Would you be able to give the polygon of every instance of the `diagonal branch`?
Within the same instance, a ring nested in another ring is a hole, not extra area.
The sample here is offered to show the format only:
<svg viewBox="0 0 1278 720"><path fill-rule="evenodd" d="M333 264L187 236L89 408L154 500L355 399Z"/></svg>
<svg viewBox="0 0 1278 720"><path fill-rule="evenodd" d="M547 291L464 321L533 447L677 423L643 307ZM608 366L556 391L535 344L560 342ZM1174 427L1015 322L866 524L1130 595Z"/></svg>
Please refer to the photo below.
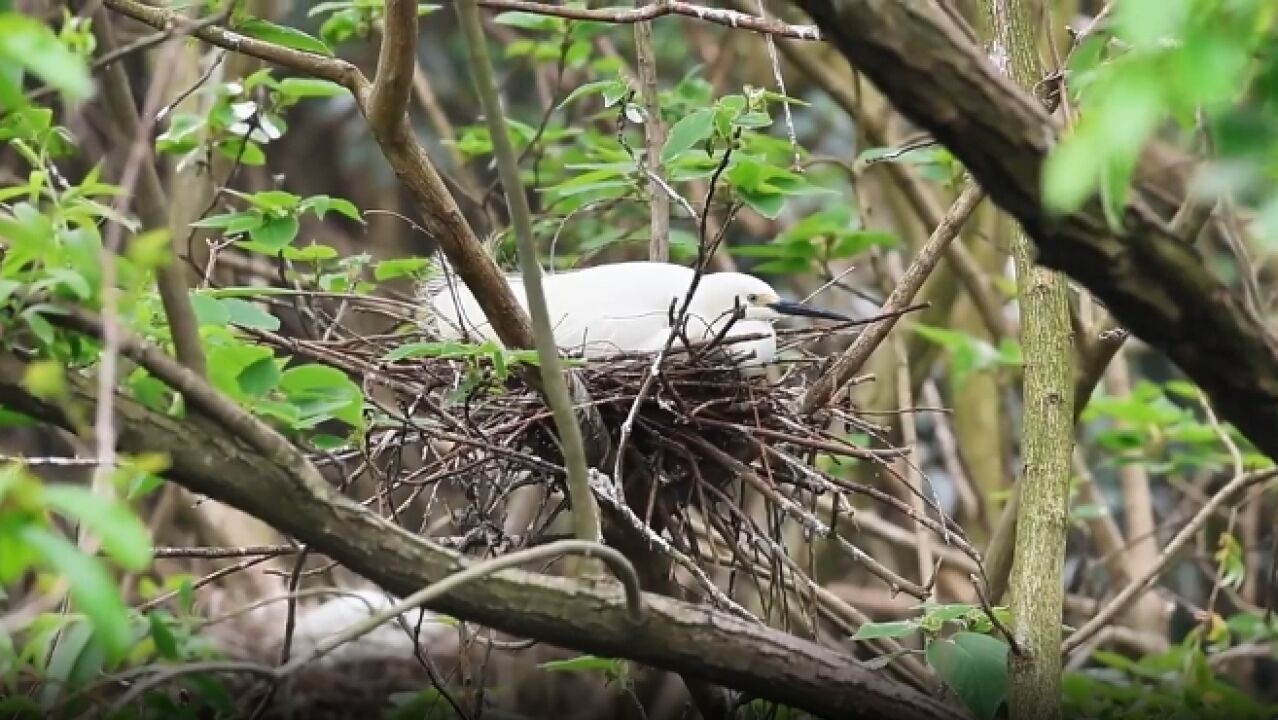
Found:
<svg viewBox="0 0 1278 720"><path fill-rule="evenodd" d="M1070 215L1049 216L1042 203L1040 175L1058 133L1058 125L1037 100L1001 74L956 24L930 0L844 0L835 3L799 0L828 38L910 120L931 133L961 161L996 204L1015 218L1037 245L1039 264L1064 272L1091 291L1121 324L1166 355L1208 394L1219 411L1267 455L1278 458L1278 345L1262 321L1216 277L1193 246L1176 238L1150 210L1151 182L1138 172L1120 231L1112 233L1097 201ZM1229 348L1231 363L1220 363L1219 348Z"/></svg>
<svg viewBox="0 0 1278 720"><path fill-rule="evenodd" d="M485 251L434 168L425 150L412 132L404 112L390 124L370 124L376 141L397 177L411 192L423 229L437 242L452 266L475 295L495 331L508 348L533 348L533 338L529 320L494 261ZM369 117L375 86L352 64L343 60L279 46L214 25L194 30L194 36L210 44L343 85L350 90L361 111ZM150 6L135 0L102 0L106 8L158 29L164 29L185 21L177 11ZM383 56L402 60L403 42L415 44L415 33L397 34L396 49L387 51ZM399 95L397 90L382 96L388 106ZM385 80L386 87L399 86L397 80ZM388 77L399 78L398 72Z"/></svg>
<svg viewBox="0 0 1278 720"><path fill-rule="evenodd" d="M574 533L580 541L597 541L601 533L598 507L589 484L587 460L581 430L573 405L573 399L555 341L554 328L548 311L535 239L533 235L533 218L519 173L518 161L508 133L478 10L474 0L459 0L458 13L467 43L471 71L486 118L509 211L517 240L520 266L534 327L537 354L544 394L553 414L568 475L567 484L571 504ZM415 9L415 3L397 0L402 5Z"/></svg>
<svg viewBox="0 0 1278 720"><path fill-rule="evenodd" d="M428 605L431 609L506 632L589 653L632 660L749 691L754 696L805 709L819 716L921 720L962 720L947 706L861 665L848 656L728 614L654 595L644 595L645 617L637 626L631 622L623 590L612 581L587 583L507 569L480 582L463 585ZM154 348L139 345L130 337L122 350L146 364L158 378L173 372L191 401L185 419L159 414L122 395L115 398L122 453L162 453L170 459L169 480L252 514L402 598L476 563L390 523L337 492L295 447L278 444L259 428L240 427L241 418L212 416L210 406L195 398L217 392ZM20 383L28 364L11 353L0 353L0 404L65 428L73 424L65 409L32 396ZM71 403L91 406L97 402L91 379L69 375L68 390ZM262 435L249 441L239 431ZM233 433L224 424L229 418L237 428ZM93 324L83 313L76 322Z"/></svg>

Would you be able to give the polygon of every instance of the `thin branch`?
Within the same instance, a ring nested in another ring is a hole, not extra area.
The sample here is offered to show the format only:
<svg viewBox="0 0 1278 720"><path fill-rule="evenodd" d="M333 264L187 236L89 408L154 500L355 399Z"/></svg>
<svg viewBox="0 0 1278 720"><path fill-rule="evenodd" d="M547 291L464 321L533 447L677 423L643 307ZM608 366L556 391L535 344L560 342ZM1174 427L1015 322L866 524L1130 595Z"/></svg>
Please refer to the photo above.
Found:
<svg viewBox="0 0 1278 720"><path fill-rule="evenodd" d="M570 19L620 24L637 23L668 15L681 15L737 29L742 29L805 40L823 40L820 29L809 25L795 25L731 10L709 7L678 0L657 0L640 8L602 8L592 9L553 5L525 0L478 0L479 5L487 9L511 10Z"/></svg>
<svg viewBox="0 0 1278 720"><path fill-rule="evenodd" d="M793 155L793 163L792 168L797 172L801 172L802 160L788 94L778 56L775 38L770 34L764 34L764 40L778 93L782 96L783 115L788 137ZM757 9L761 18L767 19L767 13L764 4L764 0L757 0Z"/></svg>
<svg viewBox="0 0 1278 720"><path fill-rule="evenodd" d="M168 201L150 152L150 129L160 102L148 103L147 117L140 117L129 80L121 63L107 65L103 80L103 88L115 123L123 136L133 141L129 163L136 168L137 193L125 193L124 198L131 198L145 227L152 229L166 228L168 224ZM199 375L205 375L205 360L199 334L199 328L190 299L185 269L177 260L179 255L175 238L169 238L173 255L169 263L158 268L156 280L163 308L172 335L176 353L181 362ZM103 10L95 14L92 25L99 48L107 54L117 47L110 15ZM179 37L190 31L199 32L199 28L174 21L164 27L175 25L184 28ZM152 95L167 84L161 77L154 85ZM170 68L175 63L161 63ZM173 17L186 19L175 13Z"/></svg>
<svg viewBox="0 0 1278 720"><path fill-rule="evenodd" d="M643 127L645 143L646 170L649 175L650 232L648 260L658 262L667 262L669 258L670 210L670 196L663 192L661 153L666 141L667 132L662 118L657 83L657 70L651 22L643 21L634 24L637 81L645 112ZM648 7L662 5L661 0L654 0ZM644 7L644 0L636 0L636 6Z"/></svg>
<svg viewBox="0 0 1278 720"><path fill-rule="evenodd" d="M599 509L589 484L587 461L583 438L549 316L533 230L532 215L519 174L518 161L508 135L480 18L475 0L461 0L457 7L469 51L470 67L487 122L518 245L522 278L533 323L536 347L545 397L552 410L568 475L567 486L572 508L574 533L579 541L598 541L601 537ZM415 3L398 0L415 13Z"/></svg>
<svg viewBox="0 0 1278 720"><path fill-rule="evenodd" d="M985 197L983 190L974 182L969 182L913 260L883 305L882 312L889 313L909 305L944 253L946 248L957 236L966 220ZM803 413L812 413L825 406L843 386L853 379L895 325L899 315L891 315L883 321L867 327L839 357L831 368L808 388L798 404Z"/></svg>
<svg viewBox="0 0 1278 720"><path fill-rule="evenodd" d="M1209 499L1171 540L1159 556L1156 563L1146 568L1082 626L1073 632L1064 642L1062 650L1065 655L1072 653L1129 606L1133 600L1151 586L1160 575L1167 570L1171 563L1216 512L1234 496L1243 490L1278 477L1278 470L1271 469L1236 476Z"/></svg>

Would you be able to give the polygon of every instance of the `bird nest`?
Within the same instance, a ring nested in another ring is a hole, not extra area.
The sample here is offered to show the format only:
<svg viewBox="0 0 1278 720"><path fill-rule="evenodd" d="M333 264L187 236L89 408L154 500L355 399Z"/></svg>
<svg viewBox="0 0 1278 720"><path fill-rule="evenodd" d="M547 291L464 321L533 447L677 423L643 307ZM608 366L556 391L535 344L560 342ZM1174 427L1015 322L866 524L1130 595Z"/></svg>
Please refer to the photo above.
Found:
<svg viewBox="0 0 1278 720"><path fill-rule="evenodd" d="M890 589L928 598L931 580L910 581L869 557L849 539L854 506L875 503L900 512L979 564L979 556L927 495L920 504L876 486L854 482L850 466L869 463L875 475L899 478L906 451L883 442L883 429L847 408L833 407L814 417L797 412L798 399L821 370L821 360L804 348L851 333L878 318L835 328L778 331L785 359L770 368L766 377L744 375L720 347L689 347L678 342L656 362L651 354L572 362L579 396L590 400L577 406L593 457L592 484L603 508L608 542L623 535L673 559L682 569L682 580L723 608L746 613L708 580L705 569L718 566L750 575L763 595L773 591L813 600L820 594L807 571L792 559L796 528L808 542L824 542L889 584ZM379 411L364 448L316 459L329 467L372 469L378 486L360 498L417 532L461 551L491 553L565 533L564 462L552 413L528 379L536 355L437 341L418 328L415 335L364 336L323 342L261 334L290 351L344 369L362 381ZM514 523L509 517L521 487L541 486L553 492L535 493L529 519ZM836 613L844 627L854 624L845 613Z"/></svg>

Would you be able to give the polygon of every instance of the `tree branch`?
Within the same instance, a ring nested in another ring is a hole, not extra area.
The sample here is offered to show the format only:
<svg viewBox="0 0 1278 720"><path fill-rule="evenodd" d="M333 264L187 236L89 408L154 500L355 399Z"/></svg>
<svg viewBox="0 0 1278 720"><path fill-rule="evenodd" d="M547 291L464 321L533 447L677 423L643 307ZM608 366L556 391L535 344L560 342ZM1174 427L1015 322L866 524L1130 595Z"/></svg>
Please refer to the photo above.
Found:
<svg viewBox="0 0 1278 720"><path fill-rule="evenodd" d="M389 126L369 124L376 140L395 174L411 193L423 228L439 245L453 267L472 291L498 336L508 348L533 348L533 337L529 321L495 262L485 251L434 168L425 150L411 131L405 114ZM193 35L211 44L343 85L351 91L362 113L369 115L374 87L354 65L343 60L291 49L260 40L215 25L194 30ZM146 5L136 0L102 0L105 7L157 29L163 29L184 21L176 11ZM415 41L415 35L401 36ZM400 57L398 48L392 57Z"/></svg>
<svg viewBox="0 0 1278 720"><path fill-rule="evenodd" d="M433 610L502 631L589 653L627 659L695 676L823 716L921 720L959 720L963 717L941 703L866 668L849 657L786 634L723 613L653 595L644 595L645 619L637 625L631 623L623 592L613 581L588 583L506 569L480 582L460 586L428 606ZM124 396L116 397L120 450L129 453L163 452L170 460L169 478L187 488L248 512L401 597L475 564L473 560L441 548L389 522L336 492L298 450L288 445L268 455L209 415L203 403L190 401L187 417L179 419L159 414ZM34 397L19 384L28 366L14 354L0 352L0 404L65 428L73 424L63 409ZM192 396L217 392L153 347L142 354L131 342L123 350L143 359L158 378L175 371ZM68 378L68 390L74 403L95 404L92 381L74 374Z"/></svg>
<svg viewBox="0 0 1278 720"><path fill-rule="evenodd" d="M574 533L579 541L598 541L601 537L599 510L589 483L587 462L583 439L548 312L533 229L532 215L519 173L518 162L507 129L475 0L460 0L457 7L469 51L470 67L488 125L500 176L517 239L521 272L533 321L536 347L545 397L552 410L568 475L567 484L572 510ZM416 3L405 0L391 0L408 7L415 13Z"/></svg>
<svg viewBox="0 0 1278 720"><path fill-rule="evenodd" d="M1278 454L1278 345L1262 322L1213 274L1194 247L1175 238L1148 208L1152 183L1142 174L1135 179L1121 232L1111 232L1097 201L1070 215L1050 216L1043 208L1040 180L1042 166L1055 141L1059 126L1036 99L1002 76L953 21L928 0L846 0L836 3L797 0L840 51L891 100L902 114L931 133L959 159L998 205L1014 217L1037 244L1039 264L1064 272L1089 289L1124 326L1161 351L1206 392L1220 412L1272 459ZM1230 348L1232 363L1219 363L1219 348Z"/></svg>
<svg viewBox="0 0 1278 720"><path fill-rule="evenodd" d="M172 255L167 263L157 269L156 281L165 315L169 325L176 353L181 361L199 375L206 374L205 359L200 339L198 325L190 299L185 267L179 258L177 237L171 237L169 244ZM145 228L164 229L168 227L168 201L147 142L144 156L138 167L137 188L133 200ZM130 142L137 138L142 124L129 81L122 64L115 62L106 65L103 82L107 102L120 134ZM110 16L104 11L95 12L93 27L98 46L103 52L111 54L118 48ZM182 17L183 23L175 26L190 29L198 26L189 26Z"/></svg>
<svg viewBox="0 0 1278 720"><path fill-rule="evenodd" d="M737 11L704 6L678 0L656 0L640 8L603 8L591 9L561 6L525 0L479 0L479 6L491 9L509 10L581 20L620 24L633 24L668 15L681 15L737 29L745 29L767 34L784 36L804 40L822 40L821 30L813 26L794 25Z"/></svg>
<svg viewBox="0 0 1278 720"><path fill-rule="evenodd" d="M959 197L937 226L885 301L883 307L884 313L891 313L909 305L977 205L984 199L985 193L975 182L969 182ZM895 325L900 316L895 314L865 328L835 362L832 368L811 385L801 398L799 406L802 412L811 413L825 406L842 387L853 378Z"/></svg>
<svg viewBox="0 0 1278 720"><path fill-rule="evenodd" d="M412 89L413 77L416 66L417 3L403 0L389 0L386 4L383 37L379 52L377 68L365 113L374 133L389 136L405 117Z"/></svg>

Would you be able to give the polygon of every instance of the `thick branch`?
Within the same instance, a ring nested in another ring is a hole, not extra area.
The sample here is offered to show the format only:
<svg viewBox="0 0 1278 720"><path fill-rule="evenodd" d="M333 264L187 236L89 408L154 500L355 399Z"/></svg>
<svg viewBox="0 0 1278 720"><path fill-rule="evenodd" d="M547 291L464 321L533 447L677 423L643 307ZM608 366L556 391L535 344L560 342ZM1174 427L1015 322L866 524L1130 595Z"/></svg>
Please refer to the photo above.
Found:
<svg viewBox="0 0 1278 720"><path fill-rule="evenodd" d="M1057 125L1038 101L1002 75L931 0L845 0L833 3L798 0L840 51L891 100L902 114L931 133L962 161L995 203L1016 218L1037 246L1039 264L1065 272L1092 292L1124 326L1164 353L1208 393L1217 409L1269 457L1278 457L1278 346L1266 328L1216 276L1191 245L1174 239L1141 199L1150 196L1148 180L1137 178L1121 232L1111 233L1097 202L1068 216L1053 217L1043 209L1040 180L1042 166L1056 139ZM1228 348L1231 363L1220 363L1220 348Z"/></svg>
<svg viewBox="0 0 1278 720"><path fill-rule="evenodd" d="M366 112L369 124L377 134L390 135L405 116L411 92L416 61L417 17L417 4L408 0L389 0L386 4L383 39L380 47L376 73Z"/></svg>
<svg viewBox="0 0 1278 720"><path fill-rule="evenodd" d="M1014 553L1009 582L1012 625L1021 651L1009 657L1010 680L1008 703L1011 718L1060 719L1061 677L1060 630L1063 602L1063 582L1073 441L1074 344L1071 333L1068 287L1065 277L1034 264L1032 241L1018 228L1013 230L1012 251L1016 266L1017 296L1021 314L1021 342L1024 354L1023 391L1025 411L1022 421L1022 475L1018 485L1019 504ZM1004 0L982 0L987 40L992 46L991 56L1008 59L1004 71L1022 87L1030 88L1043 77L1028 5Z"/></svg>
<svg viewBox="0 0 1278 720"><path fill-rule="evenodd" d="M508 347L533 348L532 333L528 319L494 261L485 251L434 168L425 150L413 134L404 114L400 112L398 120L387 126L370 125L378 144L397 177L412 194L423 229L437 242L452 266L474 294L499 337ZM368 117L372 101L373 86L355 66L343 60L295 50L252 38L218 26L199 28L193 34L207 43L341 84L351 91L362 112ZM164 29L184 20L175 11L149 6L135 0L102 0L105 7L158 29Z"/></svg>
<svg viewBox="0 0 1278 720"><path fill-rule="evenodd" d="M962 717L942 704L859 665L854 659L789 635L715 611L653 595L644 595L645 619L637 625L631 622L622 590L612 581L589 583L509 570L458 588L429 606L433 610L517 635L604 656L625 658L699 677L828 717L958 720ZM130 453L161 452L170 458L169 478L191 490L246 511L403 598L475 562L441 548L393 524L343 496L319 477L305 457L290 447L281 455L264 455L209 418L199 404L191 403L187 418L177 419L154 412L125 397L116 397L121 451ZM11 354L0 354L0 404L68 428L72 424L61 409L31 396L17 381L26 374L26 363ZM71 375L68 388L75 403L95 403L91 381ZM188 381L204 384L180 367Z"/></svg>

